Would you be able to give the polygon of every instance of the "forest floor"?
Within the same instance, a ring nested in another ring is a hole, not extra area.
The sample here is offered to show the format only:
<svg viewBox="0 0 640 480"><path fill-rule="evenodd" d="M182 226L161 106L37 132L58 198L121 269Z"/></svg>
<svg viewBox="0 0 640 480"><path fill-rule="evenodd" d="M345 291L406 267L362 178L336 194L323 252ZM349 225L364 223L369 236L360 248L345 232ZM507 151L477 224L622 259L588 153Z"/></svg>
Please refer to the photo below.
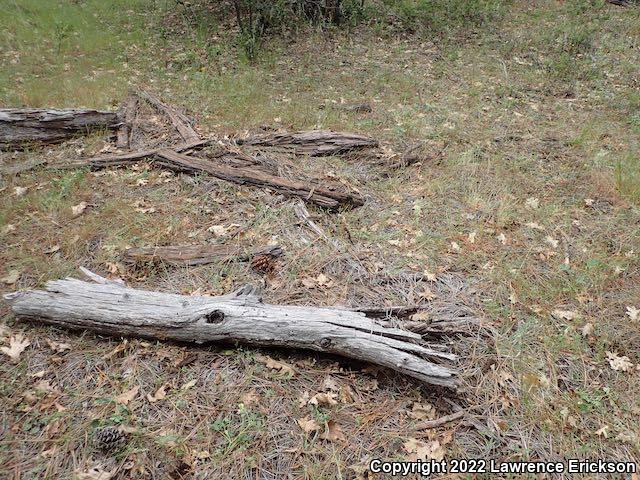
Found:
<svg viewBox="0 0 640 480"><path fill-rule="evenodd" d="M285 479L386 478L365 472L369 460L429 457L559 461L572 457L638 461L640 452L640 9L582 1L513 2L497 22L443 41L383 33L360 27L348 33L311 31L291 42L274 42L252 63L242 61L226 47L225 27L214 33L193 27L187 11L168 13L150 1L10 2L0 14L0 105L115 109L131 88L148 88L173 105L184 106L202 135L241 135L264 126L292 129L327 128L369 134L397 153L420 141L421 162L394 171L359 157L298 158L296 168L355 187L368 199L363 207L334 213L312 210L313 217L329 236L344 244L371 276L353 279L344 255L300 225L291 201L266 191L233 185L207 177L168 174L147 164L104 171L37 169L0 179L0 292L39 287L47 281L78 273L78 266L120 277L132 286L179 293L224 294L247 282L259 285L267 302L315 305L387 305L438 300L440 277L461 280L459 291L485 325L477 336L457 339L464 388L456 395L424 388L399 375L321 355L230 346L189 346L107 338L17 322L0 301L0 341L5 348L20 334L31 342L14 363L4 355L0 372L0 478L99 478L90 468L103 468L105 478L228 478ZM241 262L185 268L156 265L134 270L119 260L125 247L224 242L245 248L277 242L286 252L275 271L264 276ZM0 167L40 158L61 162L99 153L109 140L99 133L59 145L0 153ZM123 426L129 439L117 452L106 455L92 445L92 431L106 425ZM464 406L473 422L455 422L433 430L416 429L416 421L451 413L451 401ZM436 281L377 284L375 276L429 271ZM336 403L314 405L308 400L323 391L335 392ZM370 102L372 112L346 111L343 104ZM266 367L267 356L292 366L279 372ZM72 206L88 204L80 216L72 215Z"/></svg>

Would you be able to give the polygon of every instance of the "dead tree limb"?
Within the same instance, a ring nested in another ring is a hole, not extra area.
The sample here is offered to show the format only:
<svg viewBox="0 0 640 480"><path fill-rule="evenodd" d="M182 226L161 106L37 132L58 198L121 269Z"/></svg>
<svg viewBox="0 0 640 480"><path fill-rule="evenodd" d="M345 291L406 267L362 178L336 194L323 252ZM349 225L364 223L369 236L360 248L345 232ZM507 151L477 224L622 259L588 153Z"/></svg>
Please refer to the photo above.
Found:
<svg viewBox="0 0 640 480"><path fill-rule="evenodd" d="M264 147L278 147L286 150L290 150L297 154L314 156L333 155L357 149L378 147L378 142L370 137L357 134L324 130L312 130L300 132L280 132L255 135L242 139L237 140L237 144Z"/></svg>
<svg viewBox="0 0 640 480"><path fill-rule="evenodd" d="M122 105L118 113L118 117L121 124L117 132L116 147L122 149L128 149L130 146L131 128L136 115L136 110L138 102L138 97L133 95L129 95Z"/></svg>
<svg viewBox="0 0 640 480"><path fill-rule="evenodd" d="M62 110L46 109L29 109L10 108L8 109L0 109L0 145L14 146L27 142L58 142L78 134L84 134L91 130L98 128L118 128L117 114L113 112L79 109L66 109Z"/></svg>
<svg viewBox="0 0 640 480"><path fill-rule="evenodd" d="M323 186L287 179L253 168L235 167L222 164L208 160L181 154L171 150L165 149L159 151L156 156L156 162L170 169L191 173L207 173L219 179L242 185L248 185L271 189L288 197L296 197L325 208L334 210L343 207L350 208L363 205L364 201L358 194L339 190L332 186Z"/></svg>
<svg viewBox="0 0 640 480"><path fill-rule="evenodd" d="M141 248L132 248L128 249L123 252L123 260L130 262L141 262L160 261L175 265L186 265L190 266L203 265L218 262L222 262L234 259L240 261L250 261L254 258L260 256L265 256L273 258L281 256L283 252L282 248L277 246L272 246L256 249L246 252L234 246L224 245L197 245L193 246L165 246Z"/></svg>
<svg viewBox="0 0 640 480"><path fill-rule="evenodd" d="M457 359L455 355L439 351L422 342L419 335L399 329L380 326L360 313L338 308L322 308L272 305L264 303L247 289L242 289L236 293L218 297L188 296L133 289L92 274L93 283L70 278L46 283L45 290L28 290L3 296L17 317L73 329L84 329L111 336L132 336L156 339L201 343L212 342L238 342L250 345L312 350L340 355L384 366L429 384L451 387L456 387L455 370L446 365Z"/></svg>
<svg viewBox="0 0 640 480"><path fill-rule="evenodd" d="M186 116L148 92L142 91L137 93L137 95L148 102L158 110L165 114L179 133L182 138L185 142L191 142L199 140L199 135L195 132L191 126L191 121Z"/></svg>
<svg viewBox="0 0 640 480"><path fill-rule="evenodd" d="M121 166L130 165L145 159L153 158L162 148L141 150L122 154L110 154L86 158L66 163L62 165L58 164L52 165L52 168L71 168L88 167L93 169L97 169ZM204 147L214 142L211 140L204 139L191 142L187 142L171 147L177 152L181 152Z"/></svg>
<svg viewBox="0 0 640 480"><path fill-rule="evenodd" d="M467 414L464 410L460 410L451 414L440 417L434 420L423 421L415 425L415 428L420 430L437 428L462 418Z"/></svg>

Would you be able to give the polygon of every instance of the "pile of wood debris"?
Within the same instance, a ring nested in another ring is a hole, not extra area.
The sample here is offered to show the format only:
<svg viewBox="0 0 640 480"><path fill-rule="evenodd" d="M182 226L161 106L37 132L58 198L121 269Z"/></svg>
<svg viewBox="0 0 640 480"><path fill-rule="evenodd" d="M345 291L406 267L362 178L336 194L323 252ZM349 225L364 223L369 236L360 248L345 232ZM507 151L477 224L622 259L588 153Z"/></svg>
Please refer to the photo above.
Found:
<svg viewBox="0 0 640 480"><path fill-rule="evenodd" d="M232 341L255 345L300 348L333 353L385 366L429 384L456 388L456 373L451 364L457 359L441 345L428 343L423 336L424 325L407 323L404 328L389 320L390 315L401 315L412 309L361 309L266 305L251 286L220 297L174 295L128 288L120 281L108 280L83 269L92 282L68 279L48 283L45 291L33 290L4 295L18 317L74 328L85 329L116 336L127 335L195 342ZM14 146L28 142L56 142L95 128L114 130L115 146L110 153L73 161L55 167L99 169L126 166L145 160L155 166L189 174L206 174L231 183L267 189L300 201L295 213L312 227L304 202L331 211L360 207L365 201L359 192L326 179L310 178L290 165L285 169L270 156L270 152L309 156L342 155L358 150L378 148L378 141L363 135L323 130L297 132L268 131L236 139L202 138L187 116L148 92L130 94L117 113L89 110L0 110L0 145ZM155 260L188 265L201 265L233 257L252 262L256 269L268 268L271 259L284 253L279 246L260 247L246 255L224 244L201 246L171 246L129 249L122 256L132 262Z"/></svg>

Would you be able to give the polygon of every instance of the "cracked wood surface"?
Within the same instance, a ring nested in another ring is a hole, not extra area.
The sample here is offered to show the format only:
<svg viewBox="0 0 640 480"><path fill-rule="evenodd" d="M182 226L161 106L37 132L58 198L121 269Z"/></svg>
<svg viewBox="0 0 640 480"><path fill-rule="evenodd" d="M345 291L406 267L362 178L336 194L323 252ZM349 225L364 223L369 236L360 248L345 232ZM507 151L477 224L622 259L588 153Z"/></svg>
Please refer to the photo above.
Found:
<svg viewBox="0 0 640 480"><path fill-rule="evenodd" d="M93 129L100 128L118 128L117 112L100 111L87 109L66 109L58 110L54 109L9 108L0 110L0 145L14 145L29 142L57 142L78 134L84 134Z"/></svg>
<svg viewBox="0 0 640 480"><path fill-rule="evenodd" d="M422 342L418 334L394 328L385 327L368 318L362 313L335 307L320 308L316 307L271 305L263 302L247 288L228 295L213 297L180 295L128 288L119 281L108 280L83 269L96 283L70 278L48 282L43 290L30 290L4 295L16 317L73 329L90 330L101 334L201 343L214 342L237 342L248 345L311 350L335 354L384 366L429 384L454 388L457 384L454 370L446 365L457 359L455 355L437 350Z"/></svg>

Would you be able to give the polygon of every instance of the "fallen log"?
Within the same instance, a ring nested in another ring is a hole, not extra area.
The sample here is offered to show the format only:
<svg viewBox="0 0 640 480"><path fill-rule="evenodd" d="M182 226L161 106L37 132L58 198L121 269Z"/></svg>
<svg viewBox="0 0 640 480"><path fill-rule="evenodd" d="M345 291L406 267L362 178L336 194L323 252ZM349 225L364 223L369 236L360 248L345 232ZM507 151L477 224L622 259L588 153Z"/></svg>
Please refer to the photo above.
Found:
<svg viewBox="0 0 640 480"><path fill-rule="evenodd" d="M235 342L257 346L273 346L296 349L304 349L335 354L384 366L429 384L454 388L457 384L455 371L447 365L457 359L455 355L437 350L422 342L419 335L399 329L381 326L361 313L334 307L326 308L264 304L251 288L243 288L232 294L214 297L177 295L129 288L117 281L108 280L90 272L85 271L96 283L87 282L71 278L48 282L43 290L29 290L3 295L18 318L74 329L84 329L112 336L133 336L161 340L172 340L202 344L208 342Z"/></svg>
<svg viewBox="0 0 640 480"><path fill-rule="evenodd" d="M224 245L196 245L194 246L166 246L139 248L129 248L123 252L123 260L130 263L160 261L175 265L181 265L194 266L227 261L232 259L245 262L250 261L257 257L264 257L277 258L283 254L282 247L272 246L256 249L246 252L234 246Z"/></svg>
<svg viewBox="0 0 640 480"><path fill-rule="evenodd" d="M31 109L9 108L0 110L0 145L13 146L28 142L58 142L78 134L83 134L93 129L100 128L106 128L113 129L118 127L118 120L116 112L112 112L82 109L66 109L62 110L46 109Z"/></svg>
<svg viewBox="0 0 640 480"><path fill-rule="evenodd" d="M280 132L255 135L236 140L239 145L244 145L264 147L278 147L287 150L291 150L297 154L314 156L333 155L357 149L378 147L378 141L363 135L325 130L312 130L300 132Z"/></svg>
<svg viewBox="0 0 640 480"><path fill-rule="evenodd" d="M155 162L171 169L189 173L207 173L219 179L242 185L249 185L271 189L287 197L301 198L306 202L315 204L321 207L333 210L343 207L350 208L363 205L364 201L358 194L339 190L331 186L322 186L304 182L291 180L271 174L257 168L243 167L236 167L222 164L209 160L182 154L168 149L158 151Z"/></svg>

